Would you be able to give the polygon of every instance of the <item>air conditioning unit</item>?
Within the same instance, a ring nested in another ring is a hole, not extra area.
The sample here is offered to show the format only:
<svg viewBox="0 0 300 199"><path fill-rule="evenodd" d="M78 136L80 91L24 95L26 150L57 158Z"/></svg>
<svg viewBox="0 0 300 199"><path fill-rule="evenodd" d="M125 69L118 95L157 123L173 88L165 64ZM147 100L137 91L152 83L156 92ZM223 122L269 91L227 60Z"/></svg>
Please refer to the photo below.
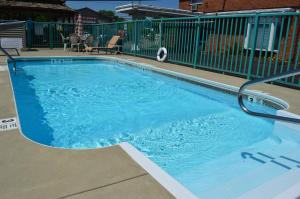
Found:
<svg viewBox="0 0 300 199"><path fill-rule="evenodd" d="M191 11L197 11L198 7L198 4L191 4Z"/></svg>

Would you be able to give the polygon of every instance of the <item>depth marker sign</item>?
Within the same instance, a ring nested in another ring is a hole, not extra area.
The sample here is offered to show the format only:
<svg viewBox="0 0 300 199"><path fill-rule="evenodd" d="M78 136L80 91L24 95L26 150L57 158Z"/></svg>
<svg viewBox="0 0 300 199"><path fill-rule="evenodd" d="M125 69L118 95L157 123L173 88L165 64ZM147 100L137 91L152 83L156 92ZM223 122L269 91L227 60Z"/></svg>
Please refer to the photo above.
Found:
<svg viewBox="0 0 300 199"><path fill-rule="evenodd" d="M14 116L13 118L1 119L0 120L0 132L2 131L13 130L11 129L15 129L19 128L17 126L16 118Z"/></svg>

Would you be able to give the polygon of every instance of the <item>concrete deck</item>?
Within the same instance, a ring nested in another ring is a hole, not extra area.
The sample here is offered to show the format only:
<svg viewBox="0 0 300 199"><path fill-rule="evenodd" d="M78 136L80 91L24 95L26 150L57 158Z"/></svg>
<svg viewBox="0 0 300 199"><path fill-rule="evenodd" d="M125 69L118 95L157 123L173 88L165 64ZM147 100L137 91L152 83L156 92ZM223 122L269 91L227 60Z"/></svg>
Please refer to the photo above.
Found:
<svg viewBox="0 0 300 199"><path fill-rule="evenodd" d="M136 163L118 146L108 148L91 150L68 150L49 148L39 145L28 140L22 136L18 130L10 130L12 131L0 132L0 169L1 173L0 184L0 198L28 198L32 199L39 198L68 198L72 199L79 198L131 198L129 199L140 198L146 199L175 198L157 182L142 168ZM190 68L173 64L161 63L152 60L122 55L116 57L149 64L159 67L200 77L224 83L235 86L239 86L246 81L245 79ZM16 114L10 82L7 70L0 70L0 118L14 117ZM290 105L289 111L300 115L300 91L272 85L261 85L253 88L253 89L267 92L288 102ZM84 56L84 53L63 52L62 50L43 50L35 52L22 52L21 56ZM6 65L4 57L0 57L0 65Z"/></svg>

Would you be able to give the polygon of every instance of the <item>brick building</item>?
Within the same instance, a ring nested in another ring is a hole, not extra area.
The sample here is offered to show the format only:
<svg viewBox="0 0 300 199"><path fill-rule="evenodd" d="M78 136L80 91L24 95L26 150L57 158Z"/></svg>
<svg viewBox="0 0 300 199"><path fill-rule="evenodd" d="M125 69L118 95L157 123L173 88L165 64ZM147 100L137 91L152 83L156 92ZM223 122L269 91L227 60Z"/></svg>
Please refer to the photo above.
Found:
<svg viewBox="0 0 300 199"><path fill-rule="evenodd" d="M243 46L242 50L244 54L249 53L255 35L254 32L255 17L238 18L238 13L272 13L276 12L280 13L287 12L300 12L300 0L179 0L179 8L182 9L191 11L200 15L210 15L212 18L216 15L224 15L228 14L232 16L232 18L222 18L222 20L212 20L216 27L221 27L221 30L229 23L228 30L241 28L239 37L233 43L232 35L229 31L220 31L220 33L213 32L202 42L204 46L212 46L212 41L216 38L225 41L230 41L220 47L215 45L211 47L212 51L216 51L216 48L220 48L225 51L233 46L238 45ZM279 61L285 68L290 58L294 66L300 65L300 61L296 62L295 60L300 39L300 32L299 17L291 17L289 18L281 16L278 17L270 15L264 17L260 17L258 21L257 32L257 41L255 45L255 51L254 68L259 71L259 57L264 51L269 63L278 53ZM209 27L203 25L203 32L206 32ZM234 26L233 20L236 24Z"/></svg>
<svg viewBox="0 0 300 199"><path fill-rule="evenodd" d="M179 7L180 9L189 10L196 12L210 13L221 12L237 11L248 10L268 9L283 8L287 8L300 9L300 0L179 0Z"/></svg>

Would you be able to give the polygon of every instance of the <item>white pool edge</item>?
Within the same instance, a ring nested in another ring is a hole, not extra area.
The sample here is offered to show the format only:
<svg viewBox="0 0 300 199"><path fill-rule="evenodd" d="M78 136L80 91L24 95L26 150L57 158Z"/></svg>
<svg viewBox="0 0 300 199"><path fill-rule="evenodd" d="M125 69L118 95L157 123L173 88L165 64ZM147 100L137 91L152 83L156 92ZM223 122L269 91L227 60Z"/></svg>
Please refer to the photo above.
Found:
<svg viewBox="0 0 300 199"><path fill-rule="evenodd" d="M157 181L168 191L175 197L179 199L199 199L199 198L195 196L195 195L182 185L171 176L143 154L130 144L126 142L122 143L118 145L136 162L144 169Z"/></svg>

